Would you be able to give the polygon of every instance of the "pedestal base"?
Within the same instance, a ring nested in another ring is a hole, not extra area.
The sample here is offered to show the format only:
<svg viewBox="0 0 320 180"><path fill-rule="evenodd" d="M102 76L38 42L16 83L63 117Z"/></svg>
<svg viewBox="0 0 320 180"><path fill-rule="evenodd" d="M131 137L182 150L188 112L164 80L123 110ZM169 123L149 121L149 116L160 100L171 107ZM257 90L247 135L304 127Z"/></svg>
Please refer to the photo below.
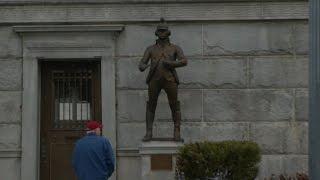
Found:
<svg viewBox="0 0 320 180"><path fill-rule="evenodd" d="M139 149L139 153L141 158L141 180L161 180L168 179L173 180L175 176L176 156L178 148L184 144L182 142L168 141L158 141L152 140L154 141L142 142L142 143Z"/></svg>

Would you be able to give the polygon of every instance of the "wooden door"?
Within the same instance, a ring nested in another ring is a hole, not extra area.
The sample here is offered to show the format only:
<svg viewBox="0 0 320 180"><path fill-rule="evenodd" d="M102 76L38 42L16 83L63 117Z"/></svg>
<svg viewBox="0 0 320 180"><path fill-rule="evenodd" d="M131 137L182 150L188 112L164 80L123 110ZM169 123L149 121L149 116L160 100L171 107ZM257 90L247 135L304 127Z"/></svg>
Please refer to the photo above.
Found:
<svg viewBox="0 0 320 180"><path fill-rule="evenodd" d="M65 62L59 61L44 61L41 65L41 118L40 122L41 126L40 135L40 180L76 180L71 164L72 154L75 141L85 135L85 124L88 120L93 119L101 121L101 93L100 70L100 61L80 61L82 62L72 61Z"/></svg>

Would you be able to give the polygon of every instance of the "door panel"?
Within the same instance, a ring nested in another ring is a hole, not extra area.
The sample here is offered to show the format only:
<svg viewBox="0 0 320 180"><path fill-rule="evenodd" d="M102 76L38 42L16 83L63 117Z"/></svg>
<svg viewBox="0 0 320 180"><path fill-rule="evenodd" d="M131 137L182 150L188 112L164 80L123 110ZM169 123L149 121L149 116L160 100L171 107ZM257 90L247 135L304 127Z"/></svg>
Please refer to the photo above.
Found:
<svg viewBox="0 0 320 180"><path fill-rule="evenodd" d="M71 164L72 153L75 142L85 134L85 123L89 120L93 119L101 121L101 94L100 71L100 61L64 62L59 62L49 61L41 63L41 109L40 152L40 176L41 180L76 180Z"/></svg>
<svg viewBox="0 0 320 180"><path fill-rule="evenodd" d="M71 165L70 157L72 156L73 146L72 144L66 143L59 144L57 143L52 143L50 148L52 153L51 155L50 166L51 167L50 171L52 179L66 180L75 179L74 176L72 169L69 168L73 165Z"/></svg>

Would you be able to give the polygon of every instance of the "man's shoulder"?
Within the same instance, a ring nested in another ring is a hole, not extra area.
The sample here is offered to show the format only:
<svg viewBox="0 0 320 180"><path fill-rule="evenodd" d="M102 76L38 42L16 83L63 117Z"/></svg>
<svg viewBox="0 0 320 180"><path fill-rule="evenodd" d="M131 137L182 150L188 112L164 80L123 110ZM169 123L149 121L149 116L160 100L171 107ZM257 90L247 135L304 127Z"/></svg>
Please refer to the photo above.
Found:
<svg viewBox="0 0 320 180"><path fill-rule="evenodd" d="M101 136L93 136L91 137L97 140L102 141L108 140L105 138L107 137Z"/></svg>
<svg viewBox="0 0 320 180"><path fill-rule="evenodd" d="M96 136L99 141L108 142L109 142L108 138L104 136Z"/></svg>
<svg viewBox="0 0 320 180"><path fill-rule="evenodd" d="M81 147L84 142L84 138L86 137L83 137L79 139L75 142L75 148L79 147L80 145Z"/></svg>
<svg viewBox="0 0 320 180"><path fill-rule="evenodd" d="M90 137L86 136L82 138L77 141L76 142L76 146L87 146L89 144L95 143L102 144L109 143L109 141L106 137L102 136L92 136Z"/></svg>
<svg viewBox="0 0 320 180"><path fill-rule="evenodd" d="M80 143L92 140L93 139L102 140L105 138L102 136L85 136L81 138L76 141L76 143Z"/></svg>
<svg viewBox="0 0 320 180"><path fill-rule="evenodd" d="M101 138L105 139L103 140L109 143L110 142L108 138L104 136L101 136Z"/></svg>
<svg viewBox="0 0 320 180"><path fill-rule="evenodd" d="M84 141L86 141L87 137L88 136L84 136L82 137L76 141L76 145L78 143L80 143Z"/></svg>

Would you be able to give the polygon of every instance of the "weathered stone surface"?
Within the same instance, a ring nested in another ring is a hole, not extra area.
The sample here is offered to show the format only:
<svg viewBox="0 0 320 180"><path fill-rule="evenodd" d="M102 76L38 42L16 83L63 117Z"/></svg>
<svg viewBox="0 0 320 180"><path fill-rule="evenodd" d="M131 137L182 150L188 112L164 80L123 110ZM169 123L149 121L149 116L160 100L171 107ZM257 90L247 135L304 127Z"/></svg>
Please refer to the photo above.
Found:
<svg viewBox="0 0 320 180"><path fill-rule="evenodd" d="M89 7L87 3L75 5L76 1L62 0L45 1L37 0L39 5L31 5L5 6L0 9L0 23L17 23L40 22L99 22L103 23L108 22L150 22L159 21L159 17L164 17L168 20L177 21L189 21L234 20L267 20L277 19L281 20L286 19L308 19L308 3L304 1L267 2L259 2L255 1L249 2L236 2L202 3L180 3L176 0L171 0L172 3L164 3L160 0L156 1L159 3L139 3L135 0L131 0L131 3L122 3L102 4L91 4ZM57 2L63 2L67 2L67 5L57 5ZM55 5L48 5L50 3ZM103 0L97 0L101 2Z"/></svg>
<svg viewBox="0 0 320 180"><path fill-rule="evenodd" d="M6 180L20 180L20 166L21 168L20 162L21 162L20 158L0 158L0 169L1 179Z"/></svg>
<svg viewBox="0 0 320 180"><path fill-rule="evenodd" d="M154 32L156 27L155 23L150 25L132 25L126 26L124 30L121 34L118 39L118 55L123 56L143 56L143 54L146 48L151 45L155 43L155 39Z"/></svg>
<svg viewBox="0 0 320 180"><path fill-rule="evenodd" d="M169 27L171 31L171 37L170 35L171 41L172 43L181 47L185 55L188 56L202 55L203 51L202 42L202 26L199 24L174 24L170 25L169 23Z"/></svg>
<svg viewBox="0 0 320 180"><path fill-rule="evenodd" d="M133 121L141 122L145 122L146 103L148 96L146 90L118 90L118 102L117 115L118 119L122 122L135 122ZM184 121L200 121L202 118L202 90L193 90L181 89L178 93L181 105L182 119ZM156 112L155 119L167 121L171 121L171 111L168 102L166 92L162 91L159 97Z"/></svg>
<svg viewBox="0 0 320 180"><path fill-rule="evenodd" d="M235 58L231 59L225 58L212 58L208 59L194 58L190 58L187 67L176 68L180 82L179 88L244 88L248 85L246 83L247 78L246 73L246 60L242 58ZM149 70L148 68L145 72L141 72L138 70L138 66L140 58L120 58L117 64L117 87L124 88L147 88L146 79L147 74Z"/></svg>
<svg viewBox="0 0 320 180"><path fill-rule="evenodd" d="M286 139L285 144L286 142L286 148L285 153L290 154L308 154L308 123L306 122L290 122L286 131L287 131Z"/></svg>
<svg viewBox="0 0 320 180"><path fill-rule="evenodd" d="M0 92L0 123L21 122L21 108L20 110L21 102L21 92L20 92L1 91Z"/></svg>
<svg viewBox="0 0 320 180"><path fill-rule="evenodd" d="M180 83L181 83L180 87L185 88L246 88L246 60L243 58L212 58L205 59L190 59L187 67L180 68L176 68L180 79Z"/></svg>
<svg viewBox="0 0 320 180"><path fill-rule="evenodd" d="M293 56L291 57L268 57L256 58L250 61L250 87L256 88L283 87L287 88L298 87L308 87L308 59L304 57L299 57Z"/></svg>
<svg viewBox="0 0 320 180"><path fill-rule="evenodd" d="M118 148L138 148L146 131L145 130L145 123L120 123L118 124L117 137L117 144Z"/></svg>
<svg viewBox="0 0 320 180"><path fill-rule="evenodd" d="M249 130L249 123L213 123L187 122L183 122L181 126L181 135L185 141L187 143L206 140L211 141L236 140L248 140L250 131ZM136 148L141 144L141 140L145 133L145 123L119 123L118 143L119 142L118 146L121 148ZM173 122L155 122L154 124L153 133L154 137L173 137Z"/></svg>
<svg viewBox="0 0 320 180"><path fill-rule="evenodd" d="M309 110L309 102L308 89L298 89L300 90L296 90L295 109L295 113L296 120L302 120L306 121L308 120Z"/></svg>
<svg viewBox="0 0 320 180"><path fill-rule="evenodd" d="M137 148L139 147L143 137L144 136L146 131L145 128L145 123L120 123L118 127L118 147L121 148ZM185 142L190 142L201 141L206 136L202 130L202 128L201 123L187 123L183 122L181 126L181 136L184 138ZM155 122L153 131L154 137L173 137L173 123L171 122Z"/></svg>
<svg viewBox="0 0 320 180"><path fill-rule="evenodd" d="M141 170L140 157L118 157L117 162L117 167L118 171L117 172L118 176L118 180L129 180L127 179L134 180L140 180L141 178Z"/></svg>
<svg viewBox="0 0 320 180"><path fill-rule="evenodd" d="M249 123L204 123L201 131L202 133L202 140L215 141L234 140L249 140L249 132L250 134L249 127Z"/></svg>
<svg viewBox="0 0 320 180"><path fill-rule="evenodd" d="M156 121L158 122L154 122L153 133L154 137L173 137L174 124L171 120L171 122L162 122ZM181 126L182 128L182 125Z"/></svg>
<svg viewBox="0 0 320 180"><path fill-rule="evenodd" d="M257 123L251 123L251 130L250 135L252 140L258 143L262 149L262 152L266 154L275 154L279 153L292 154L308 154L308 126L306 122L273 122Z"/></svg>
<svg viewBox="0 0 320 180"><path fill-rule="evenodd" d="M18 60L5 60L1 61L0 59L0 90L21 90L22 82L22 62Z"/></svg>
<svg viewBox="0 0 320 180"><path fill-rule="evenodd" d="M141 179L142 180L150 180L148 179L157 180L161 180L168 179L166 180L172 179L176 178L175 177L174 171L160 170L156 170L158 171L150 171L153 173L148 174ZM144 159L145 161L148 159Z"/></svg>
<svg viewBox="0 0 320 180"><path fill-rule="evenodd" d="M105 51L109 53L113 53L113 43L114 43L112 38L113 34L104 32L88 32L82 31L84 32L54 32L56 33L48 32L30 33L24 36L24 44L25 50L33 50L35 49L39 51L54 51L49 48L54 48L54 50L67 51L65 50L75 51L78 49L82 50L86 52L89 52L93 50ZM111 56L114 54L107 54L107 56ZM104 36L106 38L100 38Z"/></svg>
<svg viewBox="0 0 320 180"><path fill-rule="evenodd" d="M306 21L302 22L296 22L294 26L294 38L295 52L299 54L309 54L309 33L308 22Z"/></svg>
<svg viewBox="0 0 320 180"><path fill-rule="evenodd" d="M0 149L16 149L20 147L21 145L21 129L20 125L16 124L0 124Z"/></svg>
<svg viewBox="0 0 320 180"><path fill-rule="evenodd" d="M302 172L307 173L308 171L308 156L306 155L285 155L283 158L283 169L285 173L290 175L292 176L296 174L297 172L302 173Z"/></svg>
<svg viewBox="0 0 320 180"><path fill-rule="evenodd" d="M257 178L258 180L266 178L270 178L272 174L279 175L279 174L283 174L284 170L283 163L283 155L262 155L261 161L259 165L259 173Z"/></svg>
<svg viewBox="0 0 320 180"><path fill-rule="evenodd" d="M197 141L201 141L203 137L203 133L201 123L182 123L181 128L181 137L184 139L185 143L188 143ZM172 131L169 131L172 133L173 129Z"/></svg>
<svg viewBox="0 0 320 180"><path fill-rule="evenodd" d="M259 179L270 178L272 174L275 174L277 177L281 174L285 175L294 176L297 172L301 173L302 172L308 172L308 159L307 155L263 155L261 160L258 177L256 178Z"/></svg>
<svg viewBox="0 0 320 180"><path fill-rule="evenodd" d="M143 56L145 49L149 46L154 44L157 38L154 34L157 24L150 24L148 25L128 25L119 37L118 44L118 54L121 56ZM173 24L169 24L169 29L171 30L172 34L170 38L172 43L177 45L181 47L186 55L190 56L191 55L202 55L202 36L201 25Z"/></svg>
<svg viewBox="0 0 320 180"><path fill-rule="evenodd" d="M181 135L185 141L185 143L189 143L191 142L207 140L218 141L229 139L240 139L243 137L244 127L244 123L242 124L234 123L234 125L233 125L229 123L210 123L190 122L183 122L181 125ZM156 122L154 125L154 137L173 137L174 126L173 122ZM236 134L233 134L235 129L239 131L235 133Z"/></svg>
<svg viewBox="0 0 320 180"><path fill-rule="evenodd" d="M212 141L235 140L253 140L259 144L264 154L281 154L285 153L294 154L307 154L307 127L306 123L300 124L294 124L285 122L263 123L252 123L249 130L249 123L193 123L183 122L181 128L181 133L186 143L205 140ZM145 123L120 123L119 125L118 140L120 148L136 148L140 145L142 137L145 133ZM172 137L173 133L173 122L154 122L154 137Z"/></svg>
<svg viewBox="0 0 320 180"><path fill-rule="evenodd" d="M292 54L294 49L293 50L292 33L292 23L263 22L256 22L254 23L222 23L210 24L204 25L204 54L207 55L250 54L248 55L259 54Z"/></svg>
<svg viewBox="0 0 320 180"><path fill-rule="evenodd" d="M293 100L294 102L293 92L290 90L204 90L204 120L207 121L270 121L287 120L293 118Z"/></svg>
<svg viewBox="0 0 320 180"><path fill-rule="evenodd" d="M251 125L251 129L250 136L251 134L251 139L259 144L264 154L272 154L283 153L286 151L286 147L287 133L288 123L284 122L275 122L271 123L252 123Z"/></svg>
<svg viewBox="0 0 320 180"><path fill-rule="evenodd" d="M146 103L147 99L147 92L143 90L119 90L117 94L117 103L118 101L117 110L117 118L120 122L124 122L137 121L144 122L145 120Z"/></svg>
<svg viewBox="0 0 320 180"><path fill-rule="evenodd" d="M138 65L141 58L131 57L133 58L120 58L117 62L117 87L122 88L141 88L145 89L147 88L146 79L149 69L147 69L143 72L139 72Z"/></svg>
<svg viewBox="0 0 320 180"><path fill-rule="evenodd" d="M14 33L11 27L2 26L1 28L0 26L0 60L3 59L8 59L8 58L12 59L19 58L22 56L21 51L22 53L21 45L21 41L18 35L19 34Z"/></svg>
<svg viewBox="0 0 320 180"><path fill-rule="evenodd" d="M202 91L200 90L192 90L181 89L178 93L180 104L182 121L200 121L202 118ZM172 121L171 112L166 93L163 90L160 96L159 96L157 109L156 112L156 119L161 120L167 120Z"/></svg>

